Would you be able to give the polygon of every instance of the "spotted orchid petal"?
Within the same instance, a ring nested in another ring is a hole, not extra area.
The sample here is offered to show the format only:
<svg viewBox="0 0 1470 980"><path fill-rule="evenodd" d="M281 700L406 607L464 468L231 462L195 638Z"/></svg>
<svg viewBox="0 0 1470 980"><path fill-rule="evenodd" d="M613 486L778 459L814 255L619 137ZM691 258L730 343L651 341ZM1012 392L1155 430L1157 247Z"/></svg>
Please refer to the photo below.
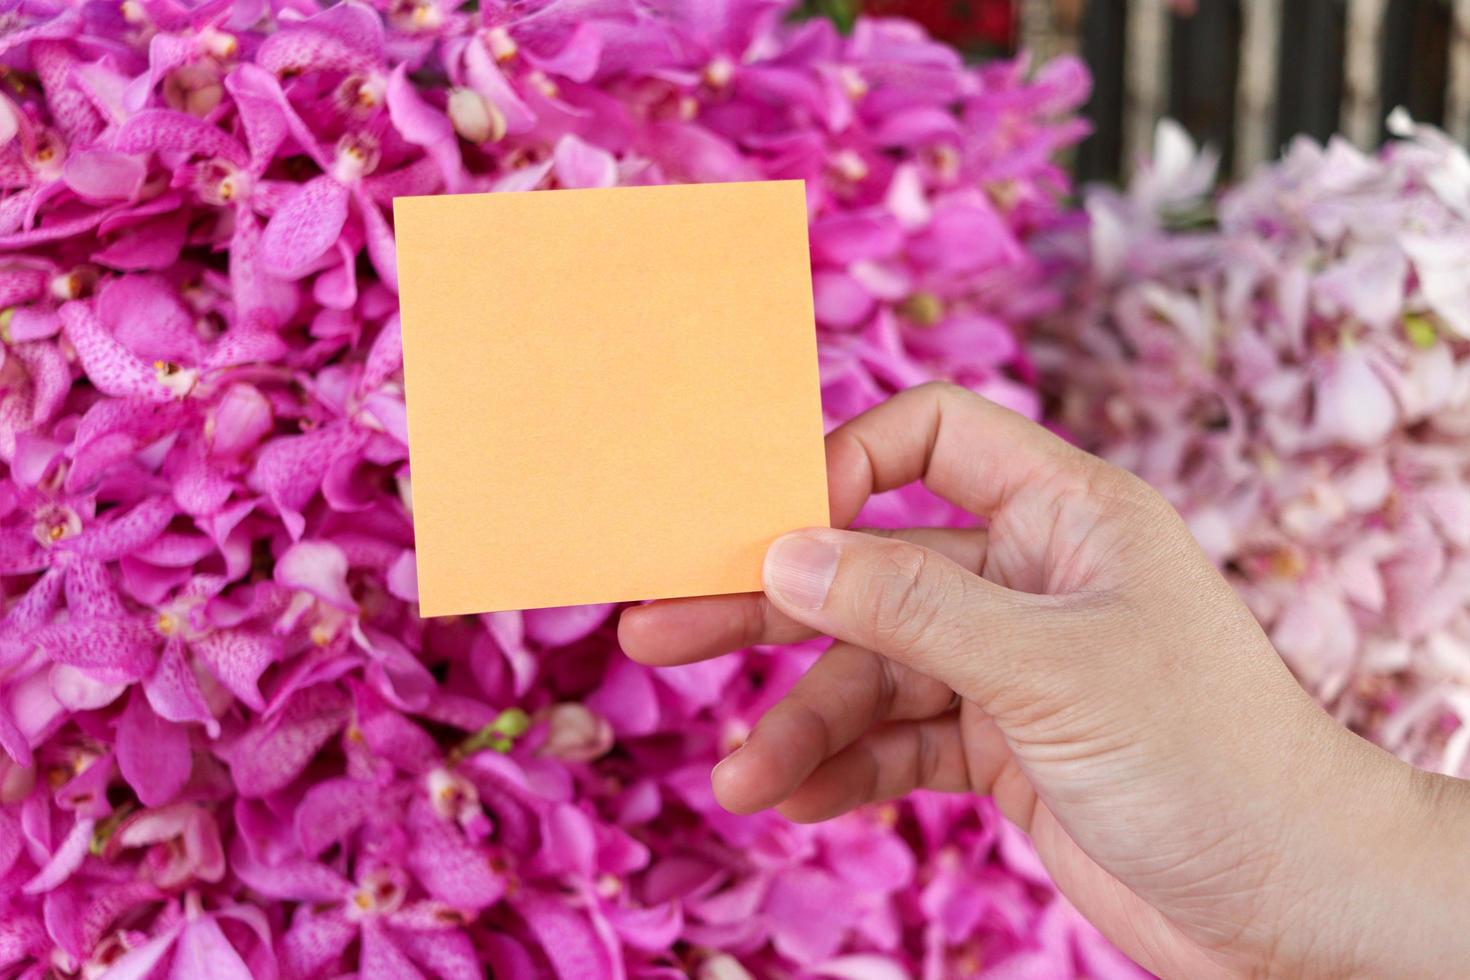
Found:
<svg viewBox="0 0 1470 980"><path fill-rule="evenodd" d="M486 856L466 841L454 825L446 822L425 803L416 803L412 811L413 842L406 861L430 895L453 906L469 909L481 909L491 906L505 894L507 885L504 878L492 870Z"/></svg>
<svg viewBox="0 0 1470 980"><path fill-rule="evenodd" d="M424 976L398 946L385 928L375 921L364 922L362 933L362 975L387 980L425 980Z"/></svg>
<svg viewBox="0 0 1470 980"><path fill-rule="evenodd" d="M322 428L299 436L285 437L269 441L258 454L251 480L288 518L288 527L295 527L293 537L299 536L300 527L299 512L320 485L337 452L351 448L353 437L333 428Z"/></svg>
<svg viewBox="0 0 1470 980"><path fill-rule="evenodd" d="M63 179L69 188L80 197L99 200L131 200L139 194L146 175L146 165L137 156L101 149L96 149L69 156L63 169Z"/></svg>
<svg viewBox="0 0 1470 980"><path fill-rule="evenodd" d="M396 315L389 319L375 339L367 357L361 384L366 391L376 389L402 370L403 354L401 326L399 319Z"/></svg>
<svg viewBox="0 0 1470 980"><path fill-rule="evenodd" d="M0 270L0 307L14 306L40 296L48 288L49 278L44 269L21 266L10 266Z"/></svg>
<svg viewBox="0 0 1470 980"><path fill-rule="evenodd" d="M133 115L120 127L113 143L115 150L124 154L169 153L205 157L219 157L238 165L247 164L247 156L242 146L219 128L187 113L158 109L145 109Z"/></svg>
<svg viewBox="0 0 1470 980"><path fill-rule="evenodd" d="M397 271L396 244L392 231L378 206L360 186L355 188L352 197L364 222L366 238L366 249L375 269L384 284L390 289L397 291Z"/></svg>
<svg viewBox="0 0 1470 980"><path fill-rule="evenodd" d="M137 397L158 401L171 400L176 395L164 382L158 369L127 349L103 328L94 313L82 303L72 302L62 306L60 311L66 337L75 349L88 378L101 392L120 397Z"/></svg>
<svg viewBox="0 0 1470 980"><path fill-rule="evenodd" d="M263 796L284 787L296 778L315 754L346 722L347 698L331 686L323 684L301 691L292 698L269 726L252 730L223 751L240 794L248 797Z"/></svg>
<svg viewBox="0 0 1470 980"><path fill-rule="evenodd" d="M271 217L260 238L259 253L266 272L284 279L299 279L311 270L337 240L347 219L349 195L348 188L329 176L321 176L301 185L287 198Z"/></svg>
<svg viewBox="0 0 1470 980"><path fill-rule="evenodd" d="M119 619L87 619L69 620L44 627L34 633L30 640L54 662L69 665L104 683L132 683L148 676L155 663L155 645L158 638L151 625L131 617Z"/></svg>
<svg viewBox="0 0 1470 980"><path fill-rule="evenodd" d="M105 561L114 560L154 540L168 524L175 512L172 502L168 497L149 497L120 516L102 520L87 528L78 537L65 539L60 545L80 557Z"/></svg>
<svg viewBox="0 0 1470 980"><path fill-rule="evenodd" d="M256 976L227 937L214 916L200 915L187 922L181 931L177 940L171 975L172 980L180 980L207 975L225 980L251 980Z"/></svg>
<svg viewBox="0 0 1470 980"><path fill-rule="evenodd" d="M530 892L517 896L514 904L550 960L557 976L563 980L588 976L619 978L626 976L621 957L614 955L607 939L599 934L586 914L539 892Z"/></svg>
<svg viewBox="0 0 1470 980"><path fill-rule="evenodd" d="M280 642L275 638L263 633L239 629L220 629L190 640L188 645L197 658L224 686L247 706L258 711L265 707L258 688L259 677L280 655Z"/></svg>
<svg viewBox="0 0 1470 980"><path fill-rule="evenodd" d="M248 168L250 173L257 177L264 173L272 158L291 133L286 117L281 110L278 98L279 90L273 79L251 70L254 66L246 65L227 76L224 83L239 111L248 149Z"/></svg>
<svg viewBox="0 0 1470 980"><path fill-rule="evenodd" d="M264 896L296 902L329 904L341 901L351 892L351 885L332 869L323 864L298 858L285 858L266 865L250 853L247 847L237 844L230 853L230 864L236 876L249 887Z"/></svg>
<svg viewBox="0 0 1470 980"><path fill-rule="evenodd" d="M0 747L15 764L28 769L34 765L34 758L29 738L20 728L11 714L4 706L0 704Z"/></svg>
<svg viewBox="0 0 1470 980"><path fill-rule="evenodd" d="M392 929L394 944L431 975L447 980L478 980L483 972L475 947L469 938L460 931L442 928L434 931L412 931L400 928L396 920Z"/></svg>
<svg viewBox="0 0 1470 980"><path fill-rule="evenodd" d="M605 622L614 608L608 604L591 605L528 610L523 614L526 635L534 641L545 645L558 647L570 645L586 637Z"/></svg>
<svg viewBox="0 0 1470 980"><path fill-rule="evenodd" d="M341 548L327 541L298 541L278 559L276 566L276 580L285 586L303 590L342 609L353 610L357 608L346 581L348 560Z"/></svg>
<svg viewBox="0 0 1470 980"><path fill-rule="evenodd" d="M166 642L153 673L143 681L143 688L152 708L162 718L179 723L196 722L202 724L210 738L219 737L219 725L203 695L193 669L187 660L181 640L175 637Z"/></svg>
<svg viewBox="0 0 1470 980"><path fill-rule="evenodd" d="M315 856L344 837L369 818L381 801L381 787L369 782L345 779L319 783L309 790L295 811L294 824L295 834L303 854Z"/></svg>
<svg viewBox="0 0 1470 980"><path fill-rule="evenodd" d="M330 967L346 950L350 943L358 937L358 929L338 915L318 913L303 905L281 941L281 956L287 976L301 978L327 975Z"/></svg>

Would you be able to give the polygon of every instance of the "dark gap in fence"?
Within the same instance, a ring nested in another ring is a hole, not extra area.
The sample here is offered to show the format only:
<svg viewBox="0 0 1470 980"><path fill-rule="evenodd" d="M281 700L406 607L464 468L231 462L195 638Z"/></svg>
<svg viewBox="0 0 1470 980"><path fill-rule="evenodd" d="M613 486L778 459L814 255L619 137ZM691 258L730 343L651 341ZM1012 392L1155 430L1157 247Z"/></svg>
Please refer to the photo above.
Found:
<svg viewBox="0 0 1470 980"><path fill-rule="evenodd" d="M1195 12L1190 16L1172 15L1170 20L1169 69L1170 76L1168 114L1179 121L1197 141L1216 147L1221 153L1223 171L1228 175L1234 155L1236 103L1243 21L1240 0L1197 0Z"/></svg>
<svg viewBox="0 0 1470 980"><path fill-rule="evenodd" d="M1276 142L1283 147L1295 134L1306 133L1322 141L1337 130L1343 94L1345 23L1345 4L1338 0L1289 0L1282 4L1282 15L1276 129Z"/></svg>
<svg viewBox="0 0 1470 980"><path fill-rule="evenodd" d="M1385 13L1380 66L1383 118L1396 106L1405 106L1416 120L1438 124L1445 120L1451 34L1454 28L1452 6L1442 0L1390 0Z"/></svg>
<svg viewBox="0 0 1470 980"><path fill-rule="evenodd" d="M1123 120L1125 101L1124 65L1126 41L1126 0L1093 0L1087 4L1083 19L1081 52L1093 72L1093 92L1083 112L1093 125L1093 133L1079 146L1076 164L1078 178L1083 181L1110 180L1119 177L1123 148Z"/></svg>

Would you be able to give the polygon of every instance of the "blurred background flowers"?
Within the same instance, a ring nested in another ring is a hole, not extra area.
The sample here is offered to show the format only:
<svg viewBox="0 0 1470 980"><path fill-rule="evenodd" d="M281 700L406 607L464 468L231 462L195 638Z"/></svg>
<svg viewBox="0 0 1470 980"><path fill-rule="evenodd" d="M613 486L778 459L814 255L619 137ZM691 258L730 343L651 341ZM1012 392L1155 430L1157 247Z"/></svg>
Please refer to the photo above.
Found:
<svg viewBox="0 0 1470 980"><path fill-rule="evenodd" d="M617 651L610 606L424 620L418 618L390 205L394 195L781 177L806 179L824 407L831 426L907 385L944 377L1043 420L1149 478L1178 505L1304 681L1346 723L1417 763L1463 774L1470 741L1470 453L1463 440L1470 411L1470 163L1464 154L1470 66L1461 34L1411 60L1400 42L1468 5L1363 2L1023 3L540 0L525 2L242 0L19 0L0 13L0 916L2 976L211 977L674 977L1137 976L1055 892L1026 841L981 800L920 794L810 828L718 810L707 774L811 660L816 649L754 650L707 664L652 672ZM966 519L920 490L874 500L865 522L934 525ZM1078 192L1072 173L1128 179Z"/></svg>

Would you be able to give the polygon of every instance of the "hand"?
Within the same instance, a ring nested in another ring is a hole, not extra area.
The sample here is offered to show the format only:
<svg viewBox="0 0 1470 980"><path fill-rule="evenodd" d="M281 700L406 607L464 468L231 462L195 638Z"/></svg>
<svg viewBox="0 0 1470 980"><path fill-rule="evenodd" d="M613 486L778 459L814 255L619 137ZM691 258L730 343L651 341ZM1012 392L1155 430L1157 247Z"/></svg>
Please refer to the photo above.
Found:
<svg viewBox="0 0 1470 980"><path fill-rule="evenodd" d="M716 797L735 813L776 806L792 820L813 821L919 788L992 795L1002 814L1028 832L1057 885L1102 931L1143 966L1164 976L1455 974L1470 962L1470 794L1462 783L1416 771L1336 725L1297 684L1253 618L1194 543L1178 515L1144 483L965 390L936 384L907 391L833 432L827 440L832 520L846 526L871 494L921 479L936 493L988 520L986 529L867 532L815 529L784 536L767 553L764 594L659 601L624 612L619 635L628 654L649 665L687 662L758 643L796 642L822 632L837 641L713 774Z"/></svg>

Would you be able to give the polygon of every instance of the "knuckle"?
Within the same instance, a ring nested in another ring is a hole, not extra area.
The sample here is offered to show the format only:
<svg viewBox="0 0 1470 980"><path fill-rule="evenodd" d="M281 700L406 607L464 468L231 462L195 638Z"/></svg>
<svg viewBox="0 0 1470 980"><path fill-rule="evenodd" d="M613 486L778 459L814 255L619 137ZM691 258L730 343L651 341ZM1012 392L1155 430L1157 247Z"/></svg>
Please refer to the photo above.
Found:
<svg viewBox="0 0 1470 980"><path fill-rule="evenodd" d="M980 397L972 390L950 381L942 380L931 380L919 385L918 389L942 402L952 402L967 399L976 399Z"/></svg>
<svg viewBox="0 0 1470 980"><path fill-rule="evenodd" d="M1158 491L1142 478L1131 472L1096 457L1088 456L1089 463L1085 478L1085 485L1088 493L1107 502L1128 516L1158 518L1176 513Z"/></svg>
<svg viewBox="0 0 1470 980"><path fill-rule="evenodd" d="M754 645L763 641L769 627L769 601L763 595L757 601L740 606L739 632L742 645Z"/></svg>
<svg viewBox="0 0 1470 980"><path fill-rule="evenodd" d="M885 648L910 648L933 631L945 598L944 575L936 569L933 553L917 546L902 546L886 549L868 583L861 613L869 635Z"/></svg>
<svg viewBox="0 0 1470 980"><path fill-rule="evenodd" d="M944 380L928 380L916 386L916 390L943 396L947 393L951 393L962 389L953 382Z"/></svg>

